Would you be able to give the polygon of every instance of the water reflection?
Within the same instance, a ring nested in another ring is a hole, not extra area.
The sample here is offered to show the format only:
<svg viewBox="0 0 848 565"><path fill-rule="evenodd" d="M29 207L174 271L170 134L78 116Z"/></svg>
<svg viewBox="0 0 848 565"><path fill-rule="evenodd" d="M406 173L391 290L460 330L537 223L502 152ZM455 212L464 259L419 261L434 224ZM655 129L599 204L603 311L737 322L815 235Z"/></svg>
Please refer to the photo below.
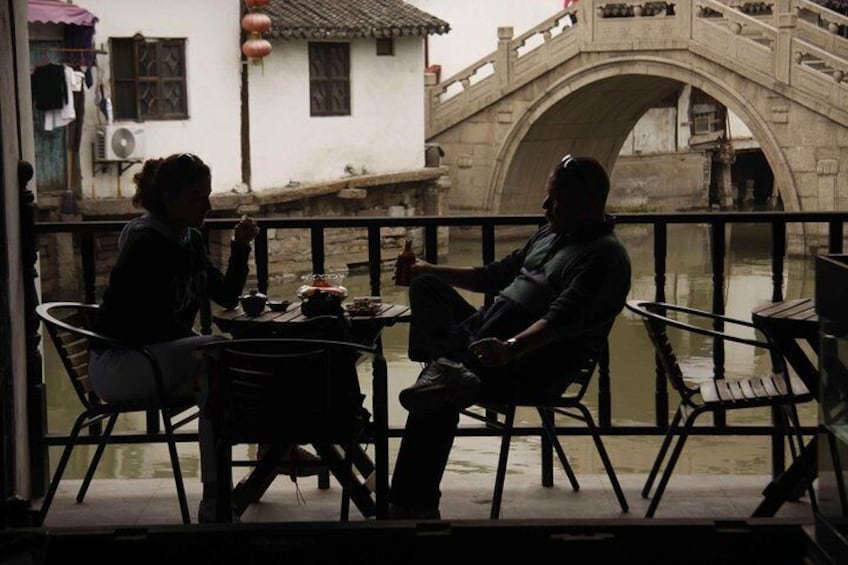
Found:
<svg viewBox="0 0 848 565"><path fill-rule="evenodd" d="M651 424L654 420L654 389L655 375L653 351L640 321L625 311L615 323L610 338L613 424ZM770 300L773 292L769 226L752 224L728 227L723 296L728 315L749 319L751 308ZM668 230L668 254L665 287L667 300L710 310L713 296L709 225L669 225ZM721 473L768 473L769 447L767 438L692 437L676 472ZM97 476L120 478L171 477L171 472L165 445L110 446L105 452ZM407 415L396 400L399 391L413 382L421 367L406 358L407 329L403 324L387 329L383 337L389 371L390 425L401 427ZM66 433L77 414L76 398L48 341L44 345L49 430ZM653 298L655 293L652 228L627 224L618 230L632 257L633 271L631 298ZM658 437L611 437L605 441L618 472L647 472L659 443ZM451 457L450 471L474 473L482 467L493 468L497 457L497 441L487 438L458 439ZM783 293L786 299L814 295L814 260L809 257L787 259L783 276ZM707 342L695 339L675 344L689 371L706 379L712 375L712 353ZM770 370L768 356L745 347L726 347L726 374ZM588 438L571 438L565 444L578 472L603 472ZM458 265L478 264L481 251L479 240L453 238L446 262ZM196 445L185 443L178 446L185 476L198 477L199 463ZM371 295L367 272L352 272L343 281L352 296ZM66 472L66 478L81 478L94 447L80 446ZM406 303L406 289L395 287L388 270L381 277L384 302ZM538 448L538 438L516 438L512 461L520 463L522 455L535 459ZM276 284L268 293L271 298L292 298L300 281ZM523 242L523 235L500 238L495 253L499 257ZM729 423L769 422L769 413L733 416ZM143 414L119 423L119 430L144 430ZM815 406L809 405L802 415L804 423L815 423ZM536 419L532 411L519 411L517 419L535 423ZM364 369L361 376L363 390L370 390L369 376ZM53 467L59 456L59 448L51 448L50 455ZM597 391L593 387L586 396L591 407ZM470 301L480 304L483 298L469 294ZM672 410L677 402L671 392Z"/></svg>

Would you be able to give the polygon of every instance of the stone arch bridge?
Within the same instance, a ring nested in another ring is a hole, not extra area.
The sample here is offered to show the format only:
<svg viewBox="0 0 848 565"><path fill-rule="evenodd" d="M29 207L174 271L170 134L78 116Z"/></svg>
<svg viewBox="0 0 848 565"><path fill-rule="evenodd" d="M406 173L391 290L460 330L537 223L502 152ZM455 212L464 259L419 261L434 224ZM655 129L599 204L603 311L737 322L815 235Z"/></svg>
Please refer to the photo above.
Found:
<svg viewBox="0 0 848 565"><path fill-rule="evenodd" d="M517 38L509 27L498 29L498 50L437 84L434 75L427 75L427 139L442 146L451 177L450 209L462 213L539 213L548 171L566 153L594 155L612 171L625 139L643 113L687 83L705 92L737 114L754 134L774 174L776 187L787 211L848 210L848 40L843 35L848 19L809 0L777 0L755 3L726 0L695 0L675 3L673 9L652 9L657 3L615 2L615 9L630 17L611 17L611 4L598 0L582 0L573 8L559 13ZM827 226L808 226L808 235Z"/></svg>

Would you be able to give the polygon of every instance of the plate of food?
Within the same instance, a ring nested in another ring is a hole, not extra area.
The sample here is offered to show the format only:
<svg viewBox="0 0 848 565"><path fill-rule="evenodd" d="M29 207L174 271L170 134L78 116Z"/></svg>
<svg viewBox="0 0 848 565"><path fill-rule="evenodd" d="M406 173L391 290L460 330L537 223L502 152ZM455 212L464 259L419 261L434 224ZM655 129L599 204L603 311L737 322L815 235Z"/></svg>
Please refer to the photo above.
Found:
<svg viewBox="0 0 848 565"><path fill-rule="evenodd" d="M297 290L297 297L302 300L313 296L318 293L325 293L343 299L348 296L348 292L346 288L340 284L345 275L338 273L327 273L325 274L315 274L305 275L301 277L305 284L301 285Z"/></svg>
<svg viewBox="0 0 848 565"><path fill-rule="evenodd" d="M354 297L353 302L345 305L345 309L349 314L357 316L370 316L375 315L380 311L381 303L380 297Z"/></svg>

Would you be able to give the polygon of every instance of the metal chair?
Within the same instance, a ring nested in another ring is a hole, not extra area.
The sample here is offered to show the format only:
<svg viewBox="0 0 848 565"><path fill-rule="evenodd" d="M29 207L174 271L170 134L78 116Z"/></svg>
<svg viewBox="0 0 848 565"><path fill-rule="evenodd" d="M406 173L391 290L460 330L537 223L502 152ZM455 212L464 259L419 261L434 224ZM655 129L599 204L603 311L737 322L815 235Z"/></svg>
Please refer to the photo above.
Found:
<svg viewBox="0 0 848 565"><path fill-rule="evenodd" d="M161 416L164 430L164 440L167 442L183 523L190 524L190 518L174 434L175 430L196 419L200 415L195 403L175 402L167 400L164 390L161 369L155 358L143 347L133 347L125 343L94 332L93 327L98 305L73 302L49 302L37 306L36 313L43 322L60 358L83 409L76 419L40 509L42 523L46 516L74 448L77 444L82 431L105 422L94 454L90 462L76 498L78 504L83 501L107 443L119 443L111 434L120 415L135 412L156 410ZM88 372L89 349L93 346L134 348L145 356L150 362L155 380L157 396L154 400L115 404L101 401L92 390ZM151 442L162 441L163 435L149 438Z"/></svg>
<svg viewBox="0 0 848 565"><path fill-rule="evenodd" d="M686 440L698 416L706 412L727 411L765 407L781 408L775 412L780 414L779 422L784 427L793 459L797 458L803 445L796 405L813 400L814 396L801 379L789 373L783 358L766 336L764 340L742 337L726 329L752 331L756 326L751 322L688 307L660 302L634 300L627 303L627 308L641 317L650 339L654 346L657 360L670 384L680 395L680 401L642 491L643 498L648 498L657 475L675 435L679 435L647 510L646 517L654 516ZM680 366L667 332L667 328L690 334L697 334L723 343L730 342L767 350L770 354L774 368L773 374L735 378L715 378L697 383L687 377ZM808 480L807 485L812 505L815 509L815 497L812 485Z"/></svg>
<svg viewBox="0 0 848 565"><path fill-rule="evenodd" d="M276 338L239 338L206 345L200 349L211 358L209 407L215 436L219 492L217 496L216 521L227 522L232 520L234 506L232 499L232 447L238 444L266 444L275 446L313 444L322 458L344 460L342 465L328 464L342 486L341 519L347 521L354 477L353 461L369 417L362 405L357 385L348 381L360 358L378 355L376 348L348 342L316 339ZM259 482L270 483L276 475L272 456L257 462L254 471L265 475ZM335 446L342 447L340 455Z"/></svg>
<svg viewBox="0 0 848 565"><path fill-rule="evenodd" d="M562 416L582 422L588 427L597 450L620 505L622 512L629 512L629 507L604 445L597 426L589 410L582 401L597 365L597 360L593 358L588 366L582 369L562 396L545 402L529 401L519 401L498 404L484 403L476 405L484 409L482 414L470 408L461 410L461 414L484 423L488 426L501 431L501 441L498 464L490 513L490 519L499 519L507 467L510 444L515 428L515 412L517 407L531 407L537 410L542 424L543 468L543 485L547 487L553 486L553 478L550 449L553 447L573 489L579 491L579 483L557 436L555 417Z"/></svg>

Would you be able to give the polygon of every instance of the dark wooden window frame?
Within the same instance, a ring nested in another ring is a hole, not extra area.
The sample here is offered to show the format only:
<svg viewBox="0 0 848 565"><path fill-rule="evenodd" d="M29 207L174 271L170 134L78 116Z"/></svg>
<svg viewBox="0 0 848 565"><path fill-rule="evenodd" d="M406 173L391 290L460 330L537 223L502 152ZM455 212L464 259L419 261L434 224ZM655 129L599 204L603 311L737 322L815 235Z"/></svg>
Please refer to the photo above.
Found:
<svg viewBox="0 0 848 565"><path fill-rule="evenodd" d="M156 120L183 120L189 118L186 61L186 38L151 38L138 35L128 38L110 38L112 77L112 94L115 120L151 121Z"/></svg>
<svg viewBox="0 0 848 565"><path fill-rule="evenodd" d="M376 38L376 56L394 56L395 52L394 37L384 37L382 38Z"/></svg>
<svg viewBox="0 0 848 565"><path fill-rule="evenodd" d="M344 42L309 42L308 46L310 93L310 115L318 117L331 116L351 116L350 73L350 43Z"/></svg>

